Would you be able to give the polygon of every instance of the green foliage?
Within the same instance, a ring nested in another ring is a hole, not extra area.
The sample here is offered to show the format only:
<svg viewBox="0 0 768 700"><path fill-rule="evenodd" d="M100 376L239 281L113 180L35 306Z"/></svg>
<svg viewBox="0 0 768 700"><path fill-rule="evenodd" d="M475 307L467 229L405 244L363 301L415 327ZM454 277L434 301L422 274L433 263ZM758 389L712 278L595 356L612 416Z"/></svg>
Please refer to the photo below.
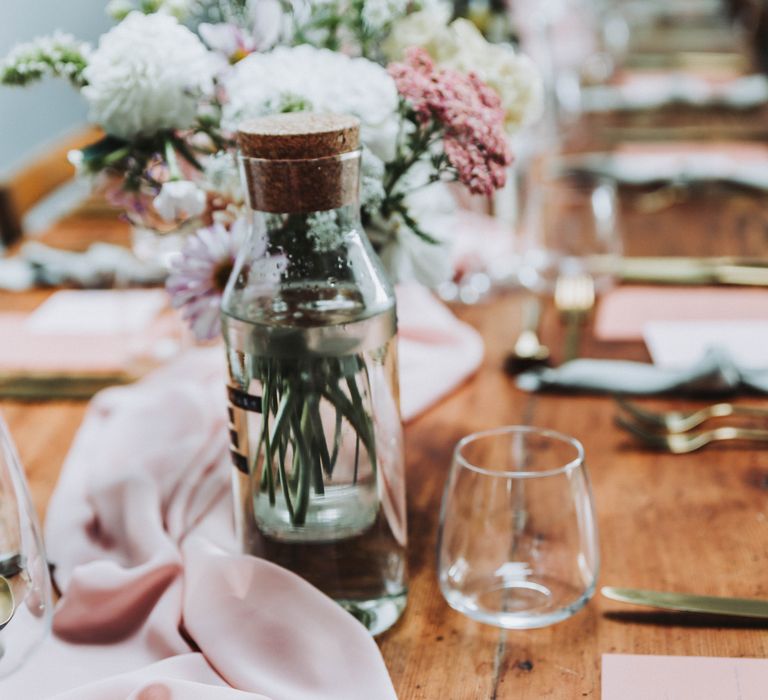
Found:
<svg viewBox="0 0 768 700"><path fill-rule="evenodd" d="M293 8L301 3L287 1L282 4L294 15L293 43L298 44L306 43L322 48L338 51L342 50L381 62L380 45L389 33L394 22L407 14L422 9L423 2L413 0L403 4L404 9L400 11L393 9L389 17L385 16L379 24L372 26L366 19L366 0L329 0L322 2L304 1L302 10Z"/></svg>
<svg viewBox="0 0 768 700"><path fill-rule="evenodd" d="M150 137L134 139L130 141L109 135L81 150L82 155L81 166L85 173L95 174L104 171L109 171L124 178L123 190L136 191L147 185L159 188L162 183L155 180L152 176L153 165L165 164L171 172L178 175L178 159L181 158L198 170L203 170L197 155L184 138L171 131L162 131Z"/></svg>

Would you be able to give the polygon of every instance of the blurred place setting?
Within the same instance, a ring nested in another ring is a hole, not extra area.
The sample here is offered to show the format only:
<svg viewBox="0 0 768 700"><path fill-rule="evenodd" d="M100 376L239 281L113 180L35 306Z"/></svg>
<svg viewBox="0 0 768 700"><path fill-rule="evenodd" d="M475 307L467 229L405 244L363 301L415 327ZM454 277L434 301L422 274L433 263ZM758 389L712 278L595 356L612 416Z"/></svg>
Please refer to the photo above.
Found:
<svg viewBox="0 0 768 700"><path fill-rule="evenodd" d="M0 20L0 697L38 699L350 700L601 697L605 700L764 698L768 680L768 511L768 3L761 0L229 0L4 0Z"/></svg>

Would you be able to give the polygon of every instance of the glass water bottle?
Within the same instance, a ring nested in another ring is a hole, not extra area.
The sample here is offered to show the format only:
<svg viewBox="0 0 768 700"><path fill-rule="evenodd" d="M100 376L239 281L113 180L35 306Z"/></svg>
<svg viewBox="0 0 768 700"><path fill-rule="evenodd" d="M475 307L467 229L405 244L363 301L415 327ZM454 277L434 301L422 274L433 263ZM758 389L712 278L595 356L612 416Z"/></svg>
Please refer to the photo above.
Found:
<svg viewBox="0 0 768 700"><path fill-rule="evenodd" d="M251 214L248 239L243 244L224 295L222 309L229 368L229 408L237 522L244 550L293 570L348 609L375 634L396 622L407 602L406 525L402 428L399 409L395 299L392 287L361 226L359 199L359 123L352 117L301 113L277 115L248 122L240 129L241 168Z"/></svg>

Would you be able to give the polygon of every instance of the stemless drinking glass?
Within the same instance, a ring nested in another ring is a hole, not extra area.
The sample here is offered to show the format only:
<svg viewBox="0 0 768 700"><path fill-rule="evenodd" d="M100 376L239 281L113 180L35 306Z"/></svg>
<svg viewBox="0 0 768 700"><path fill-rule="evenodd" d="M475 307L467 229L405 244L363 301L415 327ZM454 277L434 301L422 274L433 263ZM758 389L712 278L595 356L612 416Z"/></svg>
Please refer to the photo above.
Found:
<svg viewBox="0 0 768 700"><path fill-rule="evenodd" d="M18 456L5 423L0 416L0 679L14 671L28 656L49 631L52 607L50 578L36 515L26 485Z"/></svg>
<svg viewBox="0 0 768 700"><path fill-rule="evenodd" d="M582 445L577 440L550 430L512 426L474 434L459 441L443 497L438 542L438 575L442 592L450 606L478 621L510 629L527 629L545 626L565 619L581 608L594 593L599 566L599 550L593 505Z"/></svg>
<svg viewBox="0 0 768 700"><path fill-rule="evenodd" d="M553 293L558 277L591 276L596 292L602 292L612 284L622 252L622 241L618 225L619 207L616 183L608 178L563 170L562 165L556 159L545 161L532 168L525 184L526 188L520 283L539 294Z"/></svg>

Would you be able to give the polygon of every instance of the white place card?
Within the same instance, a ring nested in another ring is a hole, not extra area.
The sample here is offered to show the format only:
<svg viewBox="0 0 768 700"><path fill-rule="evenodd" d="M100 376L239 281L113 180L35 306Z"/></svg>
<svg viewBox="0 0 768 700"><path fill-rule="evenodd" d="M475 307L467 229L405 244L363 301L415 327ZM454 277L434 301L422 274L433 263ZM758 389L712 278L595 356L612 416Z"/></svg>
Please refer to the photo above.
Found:
<svg viewBox="0 0 768 700"><path fill-rule="evenodd" d="M63 290L55 293L31 314L25 322L25 329L33 334L90 335L116 335L140 332L146 329L168 303L166 291L162 290Z"/></svg>
<svg viewBox="0 0 768 700"><path fill-rule="evenodd" d="M703 357L708 349L716 347L723 350L741 367L747 369L761 369L768 368L768 321L758 320L707 321L703 320L691 320L687 321L651 321L645 324L643 335L654 364L661 367L678 369L690 367Z"/></svg>

